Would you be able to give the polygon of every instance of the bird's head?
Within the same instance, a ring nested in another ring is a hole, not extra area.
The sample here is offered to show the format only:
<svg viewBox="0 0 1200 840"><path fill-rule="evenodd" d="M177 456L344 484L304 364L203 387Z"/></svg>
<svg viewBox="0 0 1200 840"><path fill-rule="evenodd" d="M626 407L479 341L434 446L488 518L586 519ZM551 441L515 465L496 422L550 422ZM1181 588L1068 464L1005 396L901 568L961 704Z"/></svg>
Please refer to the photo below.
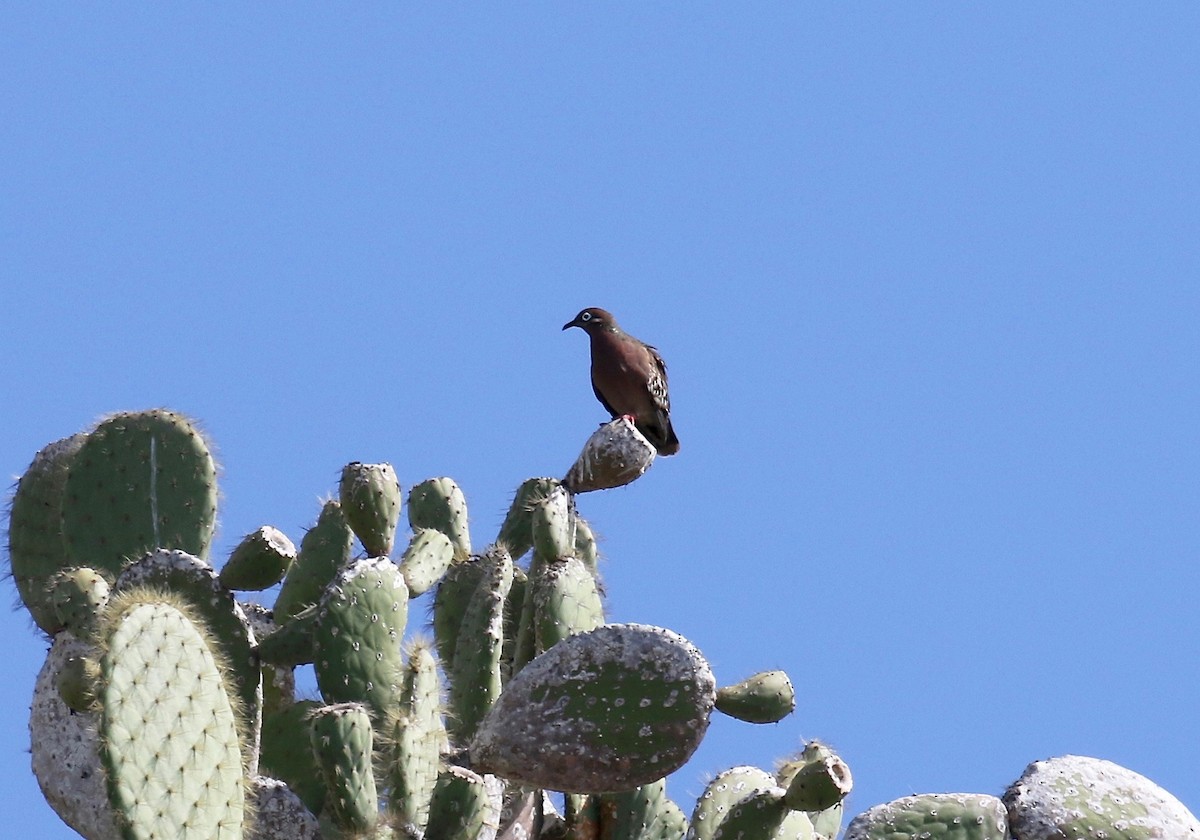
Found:
<svg viewBox="0 0 1200 840"><path fill-rule="evenodd" d="M616 322L613 316L606 310L594 307L590 307L579 312L575 318L563 326L563 330L573 327L580 327L590 334L605 329L616 329Z"/></svg>

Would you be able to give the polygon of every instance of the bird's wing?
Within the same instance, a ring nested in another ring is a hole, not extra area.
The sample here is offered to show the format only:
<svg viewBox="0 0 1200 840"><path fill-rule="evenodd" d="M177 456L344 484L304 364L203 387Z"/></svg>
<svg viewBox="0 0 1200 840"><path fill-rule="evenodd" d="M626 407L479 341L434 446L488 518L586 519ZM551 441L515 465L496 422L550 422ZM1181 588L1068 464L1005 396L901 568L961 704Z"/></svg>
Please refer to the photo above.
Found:
<svg viewBox="0 0 1200 840"><path fill-rule="evenodd" d="M610 414L614 418L618 417L618 413L613 409L610 403L606 399L597 385L593 376L592 385L593 392L597 399Z"/></svg>
<svg viewBox="0 0 1200 840"><path fill-rule="evenodd" d="M666 364L656 348L650 345L644 345L649 354L653 364L648 377L647 386L650 393L655 402L661 409L669 414L670 405Z"/></svg>

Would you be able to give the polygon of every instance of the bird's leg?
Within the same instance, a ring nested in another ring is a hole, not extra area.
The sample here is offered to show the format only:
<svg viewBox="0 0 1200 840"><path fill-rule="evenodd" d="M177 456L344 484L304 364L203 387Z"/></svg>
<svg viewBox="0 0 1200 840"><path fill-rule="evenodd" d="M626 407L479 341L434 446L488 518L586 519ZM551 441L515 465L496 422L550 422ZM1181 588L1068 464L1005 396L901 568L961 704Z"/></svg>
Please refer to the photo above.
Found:
<svg viewBox="0 0 1200 840"><path fill-rule="evenodd" d="M626 414L621 415L621 419L628 421L631 425L636 425L637 419L635 415L626 413Z"/></svg>

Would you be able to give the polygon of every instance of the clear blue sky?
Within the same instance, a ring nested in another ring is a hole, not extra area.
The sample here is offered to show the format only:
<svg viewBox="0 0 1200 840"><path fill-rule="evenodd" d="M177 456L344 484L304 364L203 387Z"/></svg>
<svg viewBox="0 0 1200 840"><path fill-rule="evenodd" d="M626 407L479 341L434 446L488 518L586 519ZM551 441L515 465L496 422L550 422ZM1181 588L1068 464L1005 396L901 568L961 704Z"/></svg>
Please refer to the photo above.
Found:
<svg viewBox="0 0 1200 840"><path fill-rule="evenodd" d="M223 467L218 561L246 531L270 522L298 540L347 460L392 461L406 486L436 474L454 476L469 497L476 543L492 539L514 487L526 476L563 473L604 412L589 392L585 336L558 329L585 305L605 306L668 359L681 450L630 488L580 499L581 511L602 535L611 620L662 624L694 640L726 683L766 668L786 668L799 688L798 712L778 726L754 727L722 718L668 790L689 813L706 775L742 762L767 766L813 736L837 746L856 773L850 812L912 792L1001 791L1032 760L1070 752L1107 758L1145 774L1200 810L1200 571L1200 337L1200 8L1190 3L500 5L12 4L0 13L0 306L1 468L17 477L38 449L111 411L164 405L196 416L214 438ZM9 645L0 686L1 825L50 839L72 836L42 801L28 768L27 706L44 647L20 611L0 616Z"/></svg>

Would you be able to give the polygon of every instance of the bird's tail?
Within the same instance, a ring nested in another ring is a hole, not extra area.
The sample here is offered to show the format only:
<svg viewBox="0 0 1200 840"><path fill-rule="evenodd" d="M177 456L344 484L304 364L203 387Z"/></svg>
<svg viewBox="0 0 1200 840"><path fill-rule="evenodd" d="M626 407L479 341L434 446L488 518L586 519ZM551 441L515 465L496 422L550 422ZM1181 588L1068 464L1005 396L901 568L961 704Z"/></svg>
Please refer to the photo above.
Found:
<svg viewBox="0 0 1200 840"><path fill-rule="evenodd" d="M669 418L666 418L664 424L662 435L651 439L657 450L660 455L667 456L675 454L679 451L680 445Z"/></svg>

